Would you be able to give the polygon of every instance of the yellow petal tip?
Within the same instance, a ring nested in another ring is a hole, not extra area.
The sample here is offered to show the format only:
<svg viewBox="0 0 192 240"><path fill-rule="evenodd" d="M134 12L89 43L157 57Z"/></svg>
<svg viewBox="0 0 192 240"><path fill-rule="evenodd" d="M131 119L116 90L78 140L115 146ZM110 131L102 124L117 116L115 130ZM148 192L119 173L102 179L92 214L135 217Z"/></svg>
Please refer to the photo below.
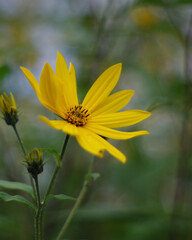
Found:
<svg viewBox="0 0 192 240"><path fill-rule="evenodd" d="M45 123L48 123L46 122L50 120L44 116L40 115L39 114L38 118Z"/></svg>
<svg viewBox="0 0 192 240"><path fill-rule="evenodd" d="M24 73L27 71L30 71L28 69L22 66L20 66L21 71Z"/></svg>
<svg viewBox="0 0 192 240"><path fill-rule="evenodd" d="M151 132L145 131L145 135L149 135L150 133Z"/></svg>
<svg viewBox="0 0 192 240"><path fill-rule="evenodd" d="M128 91L133 94L131 95L134 95L135 91L131 89Z"/></svg>
<svg viewBox="0 0 192 240"><path fill-rule="evenodd" d="M50 65L47 61L44 66L44 68L49 68L50 66Z"/></svg>
<svg viewBox="0 0 192 240"><path fill-rule="evenodd" d="M58 51L57 51L57 55L63 55Z"/></svg>
<svg viewBox="0 0 192 240"><path fill-rule="evenodd" d="M114 65L113 66L117 68L122 69L122 63L118 63Z"/></svg>
<svg viewBox="0 0 192 240"><path fill-rule="evenodd" d="M124 165L125 164L127 160L128 159L125 159L121 161Z"/></svg>
<svg viewBox="0 0 192 240"><path fill-rule="evenodd" d="M147 112L147 116L149 117L153 114L151 112Z"/></svg>
<svg viewBox="0 0 192 240"><path fill-rule="evenodd" d="M65 60L62 54L58 51L57 52L57 57L62 58Z"/></svg>

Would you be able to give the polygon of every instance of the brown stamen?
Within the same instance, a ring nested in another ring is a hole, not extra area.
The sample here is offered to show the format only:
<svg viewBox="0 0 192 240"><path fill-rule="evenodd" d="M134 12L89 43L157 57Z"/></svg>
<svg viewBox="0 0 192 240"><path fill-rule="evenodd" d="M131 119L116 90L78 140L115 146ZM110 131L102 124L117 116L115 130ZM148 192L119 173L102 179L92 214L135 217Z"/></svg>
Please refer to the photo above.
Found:
<svg viewBox="0 0 192 240"><path fill-rule="evenodd" d="M89 116L88 111L89 110L85 109L80 105L75 105L77 106L72 107L67 111L66 116L66 121L74 125L79 126L84 126L87 122L87 117Z"/></svg>

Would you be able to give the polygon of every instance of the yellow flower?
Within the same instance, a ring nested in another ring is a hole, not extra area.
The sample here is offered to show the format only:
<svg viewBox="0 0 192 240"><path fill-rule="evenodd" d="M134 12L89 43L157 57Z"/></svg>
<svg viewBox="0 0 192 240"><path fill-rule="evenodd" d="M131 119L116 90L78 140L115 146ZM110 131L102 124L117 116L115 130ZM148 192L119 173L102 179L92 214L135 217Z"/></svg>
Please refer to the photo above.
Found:
<svg viewBox="0 0 192 240"><path fill-rule="evenodd" d="M40 116L40 119L49 126L58 130L61 130L67 134L75 136L79 144L87 151L102 158L105 150L124 163L127 158L119 150L105 140L104 138L121 139L129 139L141 135L149 134L147 131L123 132L114 129L133 125L143 120L151 115L148 111L132 110L117 112L121 109L129 102L134 92L133 90L123 90L110 95L111 92L117 83L119 79L121 71L121 63L114 65L105 71L96 81L89 90L82 103L80 104L77 96L76 77L75 68L71 62L69 69L63 56L58 51L56 66L56 74L48 63L45 64L41 74L39 83L28 69L21 67L21 69L30 83L36 93L39 100L44 106L53 112L63 120L50 120L43 116Z"/></svg>
<svg viewBox="0 0 192 240"><path fill-rule="evenodd" d="M154 10L153 8L145 7L136 7L138 8L133 8L131 12L131 17L134 23L138 26L142 28L149 28L154 26L159 20L157 16L155 15Z"/></svg>
<svg viewBox="0 0 192 240"><path fill-rule="evenodd" d="M4 119L8 125L14 125L16 124L18 120L17 111L15 100L11 92L10 94L10 98L8 97L6 93L5 93L0 96L0 106L3 116L4 114Z"/></svg>

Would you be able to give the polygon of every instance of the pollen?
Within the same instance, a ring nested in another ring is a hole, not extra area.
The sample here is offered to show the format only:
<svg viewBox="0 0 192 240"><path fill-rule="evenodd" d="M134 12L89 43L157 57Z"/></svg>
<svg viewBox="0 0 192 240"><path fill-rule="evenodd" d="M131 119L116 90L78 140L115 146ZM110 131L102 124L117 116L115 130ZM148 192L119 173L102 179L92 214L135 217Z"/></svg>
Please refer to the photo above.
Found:
<svg viewBox="0 0 192 240"><path fill-rule="evenodd" d="M80 126L84 126L87 122L87 119L90 114L89 114L87 109L83 108L82 105L79 105L72 107L67 111L66 118L67 122L71 123L72 124L78 126L76 127Z"/></svg>

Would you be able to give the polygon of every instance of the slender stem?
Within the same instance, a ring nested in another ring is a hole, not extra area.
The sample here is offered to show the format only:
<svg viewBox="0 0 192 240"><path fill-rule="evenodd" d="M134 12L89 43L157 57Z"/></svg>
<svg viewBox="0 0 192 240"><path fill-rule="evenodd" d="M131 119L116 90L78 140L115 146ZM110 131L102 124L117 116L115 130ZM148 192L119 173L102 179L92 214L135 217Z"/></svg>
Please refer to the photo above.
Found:
<svg viewBox="0 0 192 240"><path fill-rule="evenodd" d="M64 155L67 145L70 135L66 135L66 136L62 149L60 156L60 160L62 161Z"/></svg>
<svg viewBox="0 0 192 240"><path fill-rule="evenodd" d="M14 126L13 124L13 128L16 135L19 143L23 152L25 158L27 154L26 155L26 150L25 149L22 141L18 131L15 124ZM37 197L34 184L33 181L32 177L29 173L30 181L30 182L32 186L34 195L36 200L37 200Z"/></svg>
<svg viewBox="0 0 192 240"><path fill-rule="evenodd" d="M85 177L85 180L84 180L82 188L76 201L72 209L63 226L56 240L61 240L72 219L74 216L84 197L87 191L88 185L90 181L90 178L88 176L92 171L94 159L92 159L89 165L88 171Z"/></svg>
<svg viewBox="0 0 192 240"><path fill-rule="evenodd" d="M33 179L35 180L35 184L37 195L37 199L38 201L37 200L38 204L38 208L41 204L41 201L39 188L38 175Z"/></svg>
<svg viewBox="0 0 192 240"><path fill-rule="evenodd" d="M16 125L13 125L13 128L17 137L22 150L25 158L26 154L27 155L22 141L16 127Z"/></svg>
<svg viewBox="0 0 192 240"><path fill-rule="evenodd" d="M30 173L29 176L29 177L31 185L33 189L33 192L35 197L34 201L36 201L37 203L38 199L37 194L36 193L34 184L33 179Z"/></svg>
<svg viewBox="0 0 192 240"><path fill-rule="evenodd" d="M46 198L50 192L52 188L56 178L58 172L61 166L61 161L64 155L67 145L68 141L70 136L68 135L67 135L64 142L60 156L60 160L56 167L52 178L47 191L45 196L45 200Z"/></svg>
<svg viewBox="0 0 192 240"><path fill-rule="evenodd" d="M39 226L40 226L38 222L40 211L39 213L40 207L40 197L38 183L38 177L35 181L36 187L36 191L35 188L34 183L31 174L29 174L29 177L30 181L33 191L35 198L36 203L38 207L37 213L36 213L34 226L35 230L35 237L37 240L40 239L39 236L39 229L40 231ZM26 151L25 149L22 141L18 131L17 130L16 125L13 125L13 128L16 135L19 143L21 147L22 151L24 155L24 159L27 156Z"/></svg>
<svg viewBox="0 0 192 240"><path fill-rule="evenodd" d="M35 184L37 195L37 210L35 218L35 236L36 240L41 240L42 238L42 229L41 214L42 205L41 201L39 188L38 175L36 175L35 179L34 177L35 183Z"/></svg>
<svg viewBox="0 0 192 240"><path fill-rule="evenodd" d="M39 220L39 225L40 229L42 229L43 215L46 204L46 201L48 196L51 191L53 186L58 172L61 166L61 161L64 156L65 151L67 146L68 141L70 136L68 135L67 135L64 142L60 156L60 159L59 159L56 167L51 180L46 193L45 196L44 200L41 204L40 202L40 207L38 212L37 213ZM41 238L42 236L42 230L41 232ZM39 240L38 238L37 240Z"/></svg>
<svg viewBox="0 0 192 240"><path fill-rule="evenodd" d="M188 182L190 182L191 175L190 164L191 149L190 146L191 141L190 122L190 115L191 89L191 71L190 66L191 50L190 52L192 37L192 15L191 15L187 32L185 37L184 54L184 78L185 80L184 85L185 89L184 90L183 107L180 138L180 143L179 154L176 172L176 184L174 192L172 208L172 212L170 218L170 239L175 239L173 240L179 239L176 231L175 230L178 212L182 212L182 208L180 206L185 206L186 197L189 193L187 186ZM190 238L190 230L186 226L185 236ZM190 210L184 213L186 214L190 214Z"/></svg>

